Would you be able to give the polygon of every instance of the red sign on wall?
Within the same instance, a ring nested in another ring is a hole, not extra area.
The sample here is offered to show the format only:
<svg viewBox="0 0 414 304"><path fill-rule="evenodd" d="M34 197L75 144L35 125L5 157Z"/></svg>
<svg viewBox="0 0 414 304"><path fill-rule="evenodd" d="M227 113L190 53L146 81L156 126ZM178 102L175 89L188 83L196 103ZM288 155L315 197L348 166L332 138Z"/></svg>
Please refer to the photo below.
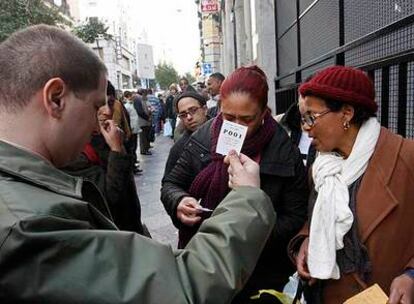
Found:
<svg viewBox="0 0 414 304"><path fill-rule="evenodd" d="M216 0L203 0L201 4L201 11L204 13L211 13L218 12L219 9L218 4Z"/></svg>

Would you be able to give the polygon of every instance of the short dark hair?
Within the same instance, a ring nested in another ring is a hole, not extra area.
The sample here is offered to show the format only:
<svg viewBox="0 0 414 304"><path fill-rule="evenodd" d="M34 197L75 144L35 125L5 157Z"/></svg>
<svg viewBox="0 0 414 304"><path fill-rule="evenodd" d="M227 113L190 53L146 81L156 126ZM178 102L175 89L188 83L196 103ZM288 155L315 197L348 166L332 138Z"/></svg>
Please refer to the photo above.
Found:
<svg viewBox="0 0 414 304"><path fill-rule="evenodd" d="M187 78L185 77L181 77L179 80L179 82L183 81L187 84L189 84L189 82Z"/></svg>
<svg viewBox="0 0 414 304"><path fill-rule="evenodd" d="M201 107L205 106L207 101L206 98L196 92L192 91L186 91L177 96L174 101L176 111L178 114L178 104L181 99L188 97L192 98L198 101L198 102Z"/></svg>
<svg viewBox="0 0 414 304"><path fill-rule="evenodd" d="M109 96L116 98L116 92L115 88L109 80L107 82L107 91L106 95Z"/></svg>
<svg viewBox="0 0 414 304"><path fill-rule="evenodd" d="M128 98L132 96L132 92L128 91L125 91L124 94L124 98Z"/></svg>
<svg viewBox="0 0 414 304"><path fill-rule="evenodd" d="M6 40L0 44L0 108L9 112L16 112L25 107L36 92L43 87L48 80L55 77L60 77L75 94L79 94L98 89L102 75L107 71L102 61L80 40L69 33L56 27L44 25L36 25L24 29L13 34Z"/></svg>
<svg viewBox="0 0 414 304"><path fill-rule="evenodd" d="M376 114L369 111L363 107L355 105L351 105L354 109L354 115L350 122L360 126L371 117L376 117ZM326 105L329 110L333 112L339 112L346 103L342 102L343 101L324 99Z"/></svg>
<svg viewBox="0 0 414 304"><path fill-rule="evenodd" d="M214 78L222 82L225 80L225 76L222 74L218 72L214 73L209 76L210 78Z"/></svg>

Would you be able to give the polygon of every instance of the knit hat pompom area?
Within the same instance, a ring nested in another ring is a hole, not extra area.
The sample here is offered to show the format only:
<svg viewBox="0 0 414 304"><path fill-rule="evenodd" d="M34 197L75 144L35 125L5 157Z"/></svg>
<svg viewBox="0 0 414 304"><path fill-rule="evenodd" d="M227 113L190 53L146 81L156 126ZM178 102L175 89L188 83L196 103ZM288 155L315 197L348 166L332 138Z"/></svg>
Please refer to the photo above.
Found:
<svg viewBox="0 0 414 304"><path fill-rule="evenodd" d="M352 67L340 66L333 66L322 70L315 75L311 80L303 84L299 87L299 91L302 96L315 96L324 99L340 101L354 106L358 106L364 108L372 114L376 112L378 107L377 103L375 101L375 89L373 83L363 71Z"/></svg>

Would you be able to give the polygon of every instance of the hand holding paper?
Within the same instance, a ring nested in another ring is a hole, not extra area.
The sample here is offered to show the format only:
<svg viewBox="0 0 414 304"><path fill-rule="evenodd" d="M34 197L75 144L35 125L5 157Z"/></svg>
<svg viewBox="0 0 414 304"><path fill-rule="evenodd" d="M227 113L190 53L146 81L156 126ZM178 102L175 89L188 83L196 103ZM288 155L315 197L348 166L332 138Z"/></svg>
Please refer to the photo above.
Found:
<svg viewBox="0 0 414 304"><path fill-rule="evenodd" d="M236 151L232 150L227 154L229 155L225 157L224 162L229 165L228 171L229 175L229 187L233 189L234 187L241 186L245 186L260 187L260 172L259 165L254 161L245 155L243 154L237 155Z"/></svg>

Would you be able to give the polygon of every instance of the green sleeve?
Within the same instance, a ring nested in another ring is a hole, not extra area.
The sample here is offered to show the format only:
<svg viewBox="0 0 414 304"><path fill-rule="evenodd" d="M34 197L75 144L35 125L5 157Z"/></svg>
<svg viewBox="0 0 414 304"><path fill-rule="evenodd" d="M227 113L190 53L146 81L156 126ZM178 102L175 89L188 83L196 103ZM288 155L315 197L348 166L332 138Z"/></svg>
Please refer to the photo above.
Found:
<svg viewBox="0 0 414 304"><path fill-rule="evenodd" d="M199 232L184 250L174 251L170 246L164 245L134 233L114 230L99 230L90 223L98 223L99 220L90 221L50 216L33 216L20 221L11 228L6 240L0 244L0 284L2 291L0 297L14 302L47 303L178 303L227 303L242 286L251 273L274 224L275 215L269 198L259 189L244 187L231 192L215 211L212 217L203 223Z"/></svg>

